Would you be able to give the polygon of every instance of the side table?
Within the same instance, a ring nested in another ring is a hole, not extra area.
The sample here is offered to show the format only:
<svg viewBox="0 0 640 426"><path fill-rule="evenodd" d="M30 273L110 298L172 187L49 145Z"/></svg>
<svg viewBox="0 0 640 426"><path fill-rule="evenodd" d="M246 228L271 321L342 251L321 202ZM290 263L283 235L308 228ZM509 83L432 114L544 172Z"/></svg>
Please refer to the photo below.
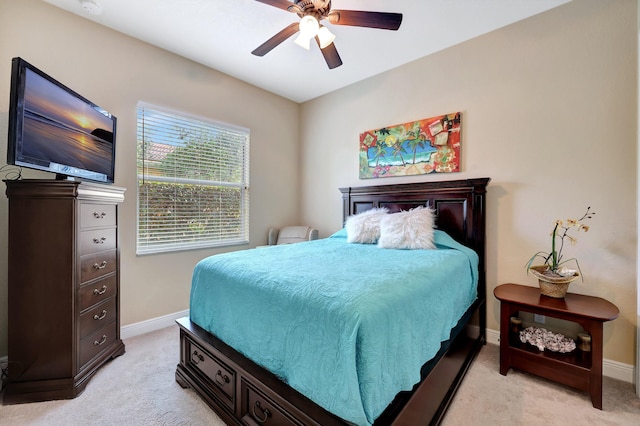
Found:
<svg viewBox="0 0 640 426"><path fill-rule="evenodd" d="M511 367L516 368L589 393L594 407L602 410L602 368L603 346L603 323L617 318L620 310L613 304L603 298L568 293L561 299L541 295L539 288L513 284L502 284L494 289L494 296L501 302L500 315L500 374L505 375ZM591 336L591 352L584 352L577 349L567 354L539 350L531 345L522 343L517 339L510 338L510 318L520 311L543 315L577 323Z"/></svg>

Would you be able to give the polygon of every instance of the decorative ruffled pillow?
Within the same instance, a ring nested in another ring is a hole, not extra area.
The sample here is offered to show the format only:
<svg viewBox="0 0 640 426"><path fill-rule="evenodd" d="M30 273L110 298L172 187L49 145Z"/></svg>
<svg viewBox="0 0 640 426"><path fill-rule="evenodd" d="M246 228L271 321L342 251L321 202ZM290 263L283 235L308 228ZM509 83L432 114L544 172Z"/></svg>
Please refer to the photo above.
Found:
<svg viewBox="0 0 640 426"><path fill-rule="evenodd" d="M347 232L347 242L352 243L375 244L378 240L380 236L380 222L383 217L387 215L388 211L386 208L375 208L348 217L345 223L345 228Z"/></svg>
<svg viewBox="0 0 640 426"><path fill-rule="evenodd" d="M378 241L378 246L382 248L405 249L435 249L436 247L433 241L434 235L434 210L421 206L411 210L387 215L382 218L380 222L380 237Z"/></svg>

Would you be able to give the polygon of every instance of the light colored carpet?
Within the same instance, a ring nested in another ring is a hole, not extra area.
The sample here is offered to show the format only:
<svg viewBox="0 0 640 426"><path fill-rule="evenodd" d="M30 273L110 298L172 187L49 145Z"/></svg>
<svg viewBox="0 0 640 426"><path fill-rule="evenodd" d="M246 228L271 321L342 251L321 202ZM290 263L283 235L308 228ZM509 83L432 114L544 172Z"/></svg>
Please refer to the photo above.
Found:
<svg viewBox="0 0 640 426"><path fill-rule="evenodd" d="M0 425L119 425L203 425L222 426L223 422L190 389L183 389L175 382L174 374L179 355L178 330L176 326L126 340L126 354L104 365L91 380L82 394L73 400L53 401L38 403L0 406ZM593 409L588 395L512 370L504 377L498 373L499 357L498 346L486 345L473 363L443 421L443 426L473 425L640 425L640 403L631 384L607 378L604 379L603 402L604 410Z"/></svg>
<svg viewBox="0 0 640 426"><path fill-rule="evenodd" d="M158 331L124 340L126 353L104 365L88 383L83 393L75 399L3 406L0 407L0 425L85 425L89 426L168 425L202 425L223 426L224 424L193 391L183 389L175 382L175 369L179 359L179 334L177 325Z"/></svg>
<svg viewBox="0 0 640 426"><path fill-rule="evenodd" d="M473 425L554 425L571 426L597 425L636 426L640 425L640 399L636 395L632 384L606 377L603 378L603 410L593 408L588 394L512 369L505 376L499 375L499 346L487 344L481 350L464 379L442 423L443 426Z"/></svg>

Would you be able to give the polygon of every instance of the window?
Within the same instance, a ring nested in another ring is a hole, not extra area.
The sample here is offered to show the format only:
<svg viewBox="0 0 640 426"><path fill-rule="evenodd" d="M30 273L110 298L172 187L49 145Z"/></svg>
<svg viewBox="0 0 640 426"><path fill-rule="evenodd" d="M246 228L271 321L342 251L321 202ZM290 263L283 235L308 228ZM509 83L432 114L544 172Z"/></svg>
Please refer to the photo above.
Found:
<svg viewBox="0 0 640 426"><path fill-rule="evenodd" d="M137 254L144 254L249 243L249 130L239 127L178 113L141 103L137 111L137 165L138 187Z"/></svg>

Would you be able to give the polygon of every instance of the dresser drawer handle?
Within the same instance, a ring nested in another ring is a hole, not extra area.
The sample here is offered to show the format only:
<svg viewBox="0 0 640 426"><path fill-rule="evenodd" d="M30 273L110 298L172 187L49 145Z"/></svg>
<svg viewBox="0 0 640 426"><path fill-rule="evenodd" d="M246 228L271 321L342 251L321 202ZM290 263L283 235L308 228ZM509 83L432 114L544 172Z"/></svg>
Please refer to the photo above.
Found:
<svg viewBox="0 0 640 426"><path fill-rule="evenodd" d="M102 337L100 341L95 340L93 344L95 345L93 346L99 346L105 343L107 339L107 335L102 335Z"/></svg>
<svg viewBox="0 0 640 426"><path fill-rule="evenodd" d="M95 218L100 219L104 218L107 214L106 212L98 213L99 212L94 212L93 214Z"/></svg>
<svg viewBox="0 0 640 426"><path fill-rule="evenodd" d="M200 354L198 354L197 350L192 353L191 360L196 365L204 361L204 357Z"/></svg>
<svg viewBox="0 0 640 426"><path fill-rule="evenodd" d="M101 264L95 263L93 266L93 268L97 270L102 269L104 269L107 265L107 261L102 261L102 263Z"/></svg>
<svg viewBox="0 0 640 426"><path fill-rule="evenodd" d="M256 401L253 407L252 408L253 415L256 420L260 423L265 423L271 415L271 413L267 407L263 410L260 404L260 401ZM257 409L263 414L260 416L256 413L256 409Z"/></svg>
<svg viewBox="0 0 640 426"><path fill-rule="evenodd" d="M101 289L102 290L98 290L97 288L93 290L93 294L96 295L100 295L104 294L107 290L107 286L105 285L103 285Z"/></svg>
<svg viewBox="0 0 640 426"><path fill-rule="evenodd" d="M106 242L106 237L103 237L99 238L93 238L93 242L96 244L104 244L105 240Z"/></svg>
<svg viewBox="0 0 640 426"><path fill-rule="evenodd" d="M99 320L97 321L104 319L106 317L107 311L103 309L101 315L95 314L94 316L94 320Z"/></svg>
<svg viewBox="0 0 640 426"><path fill-rule="evenodd" d="M229 383L230 381L229 377L225 374L223 377L221 369L220 371L219 369L215 378L215 380L221 388L222 387Z"/></svg>

